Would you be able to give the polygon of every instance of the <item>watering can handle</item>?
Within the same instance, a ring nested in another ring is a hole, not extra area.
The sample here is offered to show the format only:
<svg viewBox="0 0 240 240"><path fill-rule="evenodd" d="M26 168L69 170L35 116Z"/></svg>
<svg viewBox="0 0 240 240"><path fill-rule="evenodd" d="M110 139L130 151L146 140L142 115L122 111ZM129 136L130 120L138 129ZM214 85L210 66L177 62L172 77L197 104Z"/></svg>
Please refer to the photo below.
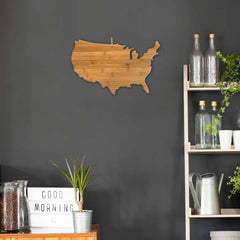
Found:
<svg viewBox="0 0 240 240"><path fill-rule="evenodd" d="M218 187L218 193L220 194L222 184L224 175L222 172L219 182Z"/></svg>
<svg viewBox="0 0 240 240"><path fill-rule="evenodd" d="M189 184L190 190L192 194L193 199L198 209L200 209L200 205L198 197L195 189L193 183L193 176L195 176L195 175L199 178L201 179L201 175L199 173L193 172L194 173L190 173L189 178Z"/></svg>

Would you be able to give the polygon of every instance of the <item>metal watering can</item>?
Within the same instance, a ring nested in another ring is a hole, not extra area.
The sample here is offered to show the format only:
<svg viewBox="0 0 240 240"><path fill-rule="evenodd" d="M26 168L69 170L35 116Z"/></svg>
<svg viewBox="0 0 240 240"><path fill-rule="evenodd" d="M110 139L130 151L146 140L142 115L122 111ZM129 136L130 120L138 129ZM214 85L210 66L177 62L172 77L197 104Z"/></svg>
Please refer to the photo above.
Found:
<svg viewBox="0 0 240 240"><path fill-rule="evenodd" d="M217 178L215 174L213 173L207 173L200 175L199 173L193 172L195 173L190 173L189 178L189 185L190 189L194 202L194 206L195 214L200 215L204 214L207 215L214 215L221 214L220 210L219 201L219 197L223 180L224 174L222 173L218 184L217 182ZM196 188L194 188L193 181L193 177L196 176Z"/></svg>

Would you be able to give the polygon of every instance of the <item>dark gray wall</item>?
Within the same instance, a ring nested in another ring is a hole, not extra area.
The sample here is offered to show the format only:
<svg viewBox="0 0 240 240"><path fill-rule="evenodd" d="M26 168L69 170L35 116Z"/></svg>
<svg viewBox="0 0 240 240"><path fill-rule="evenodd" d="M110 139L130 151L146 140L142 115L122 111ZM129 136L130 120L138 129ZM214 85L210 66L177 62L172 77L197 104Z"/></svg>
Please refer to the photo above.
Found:
<svg viewBox="0 0 240 240"><path fill-rule="evenodd" d="M103 240L142 239L184 239L184 180L183 141L182 65L187 62L193 43L193 33L200 33L202 50L206 51L208 44L208 33L215 33L217 48L227 53L239 50L239 19L240 1L214 0L210 1L178 0L161 1L157 0L123 0L119 1L101 0L67 0L34 0L0 0L0 152L1 180L29 179L29 186L69 186L52 165L50 160L63 165L65 156L81 156L86 153L88 161L94 161L97 180L89 187L86 197L86 208L94 210L94 222L101 223L101 236ZM146 80L152 92L148 96L141 87L135 85L132 89L122 88L113 97L107 89L102 89L99 84L92 84L81 79L74 73L70 59L75 40L81 39L89 41L107 43L112 35L117 43L135 47L141 54L157 40L161 42L160 54L154 59L152 72ZM191 160L191 170L202 172L211 171L218 173L224 171L228 176L239 161L239 156L206 156L202 157L194 156ZM216 229L239 229L239 220L193 220L192 236L196 239L208 239L209 231ZM234 127L234 119L239 106L239 98L235 97L234 102L226 114L225 127ZM208 102L213 99L221 99L219 95L200 95L193 92L190 97L192 101L191 112L193 114L199 99L204 97ZM224 207L240 207L240 202L237 197L230 201L226 199L228 188L224 186L221 202Z"/></svg>

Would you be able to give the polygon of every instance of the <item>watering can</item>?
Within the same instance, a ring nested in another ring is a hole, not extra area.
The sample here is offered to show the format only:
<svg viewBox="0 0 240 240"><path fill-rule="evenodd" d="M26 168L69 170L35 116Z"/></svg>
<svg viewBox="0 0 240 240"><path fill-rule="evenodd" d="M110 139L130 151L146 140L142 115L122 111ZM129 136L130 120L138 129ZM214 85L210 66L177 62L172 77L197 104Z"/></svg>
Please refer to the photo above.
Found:
<svg viewBox="0 0 240 240"><path fill-rule="evenodd" d="M189 174L189 185L190 189L194 202L194 210L195 214L200 215L216 215L221 214L220 210L219 201L219 197L223 180L224 174L222 173L218 184L217 182L217 178L215 174L213 173L206 173L201 175L198 173L194 172ZM193 181L193 177L196 176L196 183L194 188Z"/></svg>

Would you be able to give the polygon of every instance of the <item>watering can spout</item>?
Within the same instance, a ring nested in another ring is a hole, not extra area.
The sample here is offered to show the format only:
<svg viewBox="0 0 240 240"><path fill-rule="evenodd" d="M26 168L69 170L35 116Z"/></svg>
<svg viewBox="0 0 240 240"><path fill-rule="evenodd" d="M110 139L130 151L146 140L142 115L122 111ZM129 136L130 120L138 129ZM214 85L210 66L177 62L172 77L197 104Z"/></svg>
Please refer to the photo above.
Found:
<svg viewBox="0 0 240 240"><path fill-rule="evenodd" d="M218 193L220 194L223 180L224 174L225 173L222 173L219 181L218 188Z"/></svg>

